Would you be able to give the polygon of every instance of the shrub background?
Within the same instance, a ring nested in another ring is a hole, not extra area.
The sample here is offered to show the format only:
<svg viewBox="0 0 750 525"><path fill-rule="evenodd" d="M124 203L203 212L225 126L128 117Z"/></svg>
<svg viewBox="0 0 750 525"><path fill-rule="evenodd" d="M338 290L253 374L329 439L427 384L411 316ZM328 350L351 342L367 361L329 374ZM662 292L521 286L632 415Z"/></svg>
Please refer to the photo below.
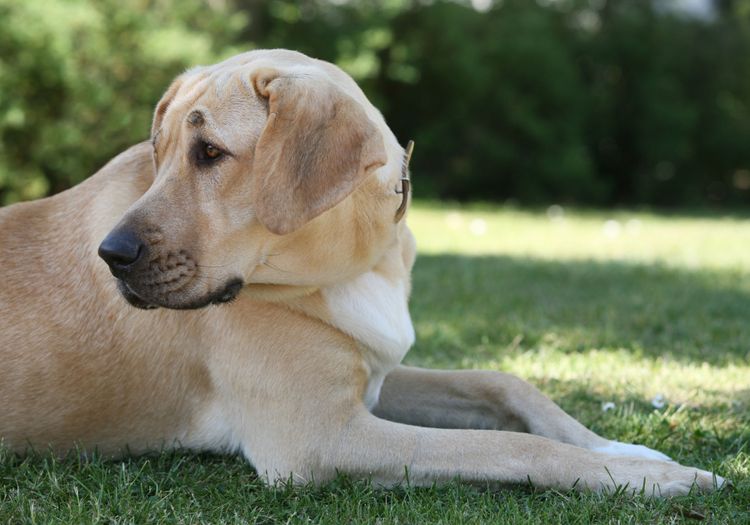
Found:
<svg viewBox="0 0 750 525"><path fill-rule="evenodd" d="M0 202L9 203L61 191L87 177L118 152L148 136L152 109L173 77L192 65L213 62L243 50L260 47L289 47L339 64L359 81L403 143L413 137L418 144L412 167L420 195L455 199L512 200L525 204L556 202L592 205L735 206L750 203L750 1L716 0L710 16L692 16L677 8L678 0L504 0L479 11L469 3L395 0L307 1L213 0L0 0Z"/></svg>

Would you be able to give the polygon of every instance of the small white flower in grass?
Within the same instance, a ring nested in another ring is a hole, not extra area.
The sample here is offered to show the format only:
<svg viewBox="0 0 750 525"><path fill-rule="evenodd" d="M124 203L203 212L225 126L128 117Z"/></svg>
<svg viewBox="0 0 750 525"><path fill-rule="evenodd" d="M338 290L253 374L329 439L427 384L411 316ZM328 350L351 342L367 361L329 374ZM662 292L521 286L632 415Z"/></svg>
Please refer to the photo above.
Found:
<svg viewBox="0 0 750 525"><path fill-rule="evenodd" d="M608 401L610 402L603 402L602 405L602 411L605 412L615 409L616 406L614 402Z"/></svg>
<svg viewBox="0 0 750 525"><path fill-rule="evenodd" d="M606 221L603 225L602 231L605 237L609 239L614 239L620 236L622 227L619 221L610 219Z"/></svg>
<svg viewBox="0 0 750 525"><path fill-rule="evenodd" d="M487 224L485 220L478 218L473 220L472 220L469 226L469 229L472 234L476 236L482 236L486 234L487 230Z"/></svg>
<svg viewBox="0 0 750 525"><path fill-rule="evenodd" d="M651 401L651 403L654 408L659 409L663 408L666 404L666 402L665 398L663 394L657 394Z"/></svg>

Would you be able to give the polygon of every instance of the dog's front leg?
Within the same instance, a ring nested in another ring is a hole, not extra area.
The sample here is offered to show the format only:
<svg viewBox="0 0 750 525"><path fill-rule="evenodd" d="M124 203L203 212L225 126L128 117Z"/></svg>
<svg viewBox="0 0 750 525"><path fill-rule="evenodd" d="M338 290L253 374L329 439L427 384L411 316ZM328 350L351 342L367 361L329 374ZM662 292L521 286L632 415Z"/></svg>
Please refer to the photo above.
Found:
<svg viewBox="0 0 750 525"><path fill-rule="evenodd" d="M537 486L564 489L575 487L600 491L626 484L633 492L645 487L646 493L685 494L695 480L703 490L713 487L712 474L666 461L607 455L535 435L509 431L429 428L389 421L371 414L364 405L364 396L370 379L359 347L343 334L293 312L261 305L249 312L237 308L238 315L255 320L235 339L237 346L221 346L208 353L212 387L210 402L195 432L223 436L222 448L239 448L255 466L261 476L271 482L290 480L300 483L327 481L341 471L356 478L368 478L385 485L396 485L407 479L418 486L460 478L471 483L519 484L530 482ZM416 409L404 381L409 382L409 370L403 368L398 376L398 390L394 390L393 376L383 387L384 399L398 391L404 404ZM275 327L291 325L294 320L295 332L279 330ZM413 384L418 387L420 373L414 370ZM211 446L205 437L204 448ZM303 346L299 334L305 334Z"/></svg>
<svg viewBox="0 0 750 525"><path fill-rule="evenodd" d="M711 490L715 487L712 473L668 462L601 454L537 436L515 432L484 430L438 429L410 426L380 419L365 411L363 406L345 425L317 442L314 469L304 471L313 465L300 465L303 479L325 480L334 472L346 473L357 478L367 477L380 484L391 486L405 481L418 486L427 486L456 479L493 486L530 483L536 487L566 490L573 488L601 492L623 487L630 492L644 491L646 495L667 496L687 493L694 484L701 490Z"/></svg>
<svg viewBox="0 0 750 525"><path fill-rule="evenodd" d="M394 421L415 425L442 428L462 428L508 430L526 432L580 447L611 454L668 460L668 456L644 446L610 441L595 434L569 415L532 385L510 374L491 371L452 371L432 370L400 366L386 377L374 413L380 417Z"/></svg>
<svg viewBox="0 0 750 525"><path fill-rule="evenodd" d="M665 461L607 455L534 435L509 431L425 428L381 419L367 411L362 400L363 386L352 386L352 379L360 376L356 369L345 366L318 368L311 374L306 366L283 367L293 375L286 377L268 375L255 381L245 380L233 394L233 402L225 404L232 434L241 450L254 465L262 478L272 483L290 480L296 483L325 482L342 472L358 479L369 478L378 484L393 486L407 481L420 487L457 479L494 486L530 483L540 488L610 490L623 486L632 493L644 490L647 495L674 495L687 493L695 482L700 489L710 490L715 486L711 473ZM262 404L246 394L256 393L258 388L268 389Z"/></svg>

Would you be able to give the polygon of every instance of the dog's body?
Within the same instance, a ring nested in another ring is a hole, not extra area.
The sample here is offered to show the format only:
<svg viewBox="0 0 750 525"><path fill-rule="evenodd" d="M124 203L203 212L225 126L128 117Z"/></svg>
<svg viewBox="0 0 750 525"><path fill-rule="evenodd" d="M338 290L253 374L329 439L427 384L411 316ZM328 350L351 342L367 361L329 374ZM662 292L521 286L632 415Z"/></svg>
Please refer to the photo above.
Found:
<svg viewBox="0 0 750 525"><path fill-rule="evenodd" d="M403 151L381 117L350 78L332 65L282 50L246 53L219 65L188 72L175 82L157 108L152 142L133 146L83 183L55 197L0 210L0 436L11 450L47 449L62 453L80 445L113 456L177 446L196 450L241 451L267 480L325 481L340 471L390 485L403 481L406 468L411 483L428 484L457 477L474 482L531 483L541 487L605 489L624 484L667 495L687 492L693 483L706 490L716 486L710 473L668 462L662 454L640 446L610 441L591 433L526 382L495 372L441 372L399 366L414 337L407 305L415 247L405 221L393 219L404 197L396 192L402 171ZM231 305L199 307L231 300Z"/></svg>

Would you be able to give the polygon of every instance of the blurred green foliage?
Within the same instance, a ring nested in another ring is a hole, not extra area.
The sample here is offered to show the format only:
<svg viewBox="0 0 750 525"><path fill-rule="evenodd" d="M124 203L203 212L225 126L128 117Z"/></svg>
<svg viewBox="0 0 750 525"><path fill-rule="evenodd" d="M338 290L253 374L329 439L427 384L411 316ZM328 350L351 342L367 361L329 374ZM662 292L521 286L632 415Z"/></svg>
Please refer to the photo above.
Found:
<svg viewBox="0 0 750 525"><path fill-rule="evenodd" d="M222 54L232 54L232 38L247 22L244 14L206 8L200 0L142 2L111 0L0 0L0 194L6 203L60 191L82 180L120 151L147 138L153 107L174 76L188 66L213 61Z"/></svg>
<svg viewBox="0 0 750 525"><path fill-rule="evenodd" d="M476 10L471 3L409 0L306 0L299 2L280 0L0 0L0 202L11 202L57 192L79 182L128 145L147 138L152 109L173 77L189 66L213 62L240 51L260 47L287 47L340 64L361 84L403 142L413 137L418 145L412 166L419 194L458 199L513 199L523 203L572 202L591 204L736 205L750 202L750 1L716 0L710 16L693 16L675 8L676 0L502 0Z"/></svg>

